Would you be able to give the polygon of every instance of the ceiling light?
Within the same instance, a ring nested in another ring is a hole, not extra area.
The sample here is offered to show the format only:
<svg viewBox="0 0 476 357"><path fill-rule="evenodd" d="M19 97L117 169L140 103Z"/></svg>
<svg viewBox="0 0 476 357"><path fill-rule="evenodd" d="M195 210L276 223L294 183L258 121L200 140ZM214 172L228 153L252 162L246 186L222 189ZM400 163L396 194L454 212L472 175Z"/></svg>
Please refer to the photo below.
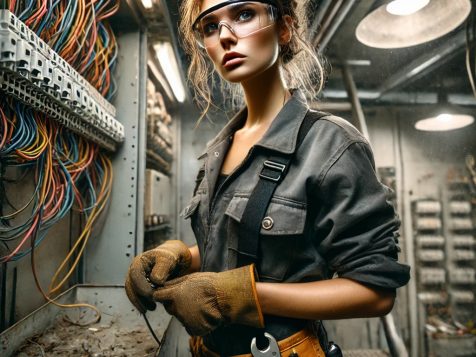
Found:
<svg viewBox="0 0 476 357"><path fill-rule="evenodd" d="M149 9L153 7L153 0L142 0L142 5L143 3L144 8Z"/></svg>
<svg viewBox="0 0 476 357"><path fill-rule="evenodd" d="M451 114L445 113L434 117L420 120L415 123L415 129L423 131L446 131L453 130L465 127L472 124L474 121L474 117L470 115L460 114Z"/></svg>
<svg viewBox="0 0 476 357"><path fill-rule="evenodd" d="M395 0L387 5L386 10L391 14L399 16L405 16L410 15L417 12L422 9L429 4L430 0Z"/></svg>
<svg viewBox="0 0 476 357"><path fill-rule="evenodd" d="M181 78L178 65L175 56L174 51L170 42L160 42L154 45L154 49L156 52L157 57L162 68L163 72L167 79L178 102L184 102L186 97L184 86Z"/></svg>
<svg viewBox="0 0 476 357"><path fill-rule="evenodd" d="M397 0L387 5L382 5L365 17L359 24L356 30L356 36L359 41L368 46L376 48L400 48L412 46L424 43L438 38L450 32L462 24L469 14L471 10L471 0L434 0L424 5L425 0ZM398 16L389 12L388 7L399 9L403 12L403 5L407 6L408 11L410 3L413 10L420 8L417 11L405 16ZM398 6L400 3L402 7Z"/></svg>

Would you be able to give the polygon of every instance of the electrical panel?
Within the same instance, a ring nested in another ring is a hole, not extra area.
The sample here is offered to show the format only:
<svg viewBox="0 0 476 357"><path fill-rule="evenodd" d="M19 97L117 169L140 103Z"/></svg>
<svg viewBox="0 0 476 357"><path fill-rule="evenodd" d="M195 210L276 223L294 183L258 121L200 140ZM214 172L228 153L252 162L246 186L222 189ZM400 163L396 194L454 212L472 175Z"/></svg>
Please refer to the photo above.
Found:
<svg viewBox="0 0 476 357"><path fill-rule="evenodd" d="M474 247L474 219L473 204L470 183L463 170L456 170L449 173L445 193L446 205L445 216L448 223L446 226L446 234L450 238L447 243L448 258L447 263L447 268L449 272L449 284L448 288L452 314L456 320L465 322L474 318L474 295L476 291L476 263Z"/></svg>
<svg viewBox="0 0 476 357"><path fill-rule="evenodd" d="M117 144L124 140L124 126L115 119L115 108L101 94L61 57L55 52L40 38L13 14L7 10L0 10L0 89L30 106L47 114L69 129L111 151L115 151Z"/></svg>
<svg viewBox="0 0 476 357"><path fill-rule="evenodd" d="M458 352L464 354L467 349L463 342L467 340L471 342L475 307L476 280L475 221L476 213L474 209L476 202L475 192L465 170L460 167L451 167L446 177L442 175L439 187L433 197L417 199L412 203L412 216L414 232L414 253L416 265L418 298L423 306L425 319L421 328L425 330L430 355L444 355L434 352L439 349L435 346L458 345Z"/></svg>
<svg viewBox="0 0 476 357"><path fill-rule="evenodd" d="M171 217L171 209L170 205L172 197L171 185L169 177L153 169L146 169L146 181L144 213L146 227L151 227L158 226L163 224L170 223Z"/></svg>
<svg viewBox="0 0 476 357"><path fill-rule="evenodd" d="M172 125L172 117L167 111L163 98L160 92L156 91L154 84L149 79L147 87L147 165L167 175L171 175L171 166L173 159L173 140L171 127Z"/></svg>
<svg viewBox="0 0 476 357"><path fill-rule="evenodd" d="M442 205L440 201L436 199L429 198L427 199L420 199L413 203L413 218L415 234L415 256L418 268L418 298L425 304L444 304L447 300L446 294L444 293L447 280L445 266L445 240L442 229Z"/></svg>

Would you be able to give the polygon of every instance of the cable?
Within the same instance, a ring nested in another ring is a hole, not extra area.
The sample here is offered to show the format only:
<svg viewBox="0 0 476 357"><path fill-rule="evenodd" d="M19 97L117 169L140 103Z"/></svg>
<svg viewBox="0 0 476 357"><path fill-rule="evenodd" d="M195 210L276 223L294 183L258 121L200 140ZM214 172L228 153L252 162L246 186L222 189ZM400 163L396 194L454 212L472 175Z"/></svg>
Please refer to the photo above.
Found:
<svg viewBox="0 0 476 357"><path fill-rule="evenodd" d="M154 339L157 343L160 348L161 344L161 343L157 336L152 328L152 327L146 315L146 313L142 314L142 315L146 323L148 328Z"/></svg>

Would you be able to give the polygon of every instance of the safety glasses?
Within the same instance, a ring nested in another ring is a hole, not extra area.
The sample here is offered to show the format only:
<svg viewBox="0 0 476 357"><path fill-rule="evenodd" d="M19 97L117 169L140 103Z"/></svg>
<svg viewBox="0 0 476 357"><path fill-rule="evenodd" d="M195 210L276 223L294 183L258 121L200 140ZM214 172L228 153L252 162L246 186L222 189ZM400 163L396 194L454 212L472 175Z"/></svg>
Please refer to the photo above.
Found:
<svg viewBox="0 0 476 357"><path fill-rule="evenodd" d="M219 45L221 32L224 26L238 38L244 38L274 24L278 18L278 11L274 1L270 0L254 1L239 1L233 0L223 2L204 11L198 16L193 25L193 30L198 44L203 48L207 48Z"/></svg>

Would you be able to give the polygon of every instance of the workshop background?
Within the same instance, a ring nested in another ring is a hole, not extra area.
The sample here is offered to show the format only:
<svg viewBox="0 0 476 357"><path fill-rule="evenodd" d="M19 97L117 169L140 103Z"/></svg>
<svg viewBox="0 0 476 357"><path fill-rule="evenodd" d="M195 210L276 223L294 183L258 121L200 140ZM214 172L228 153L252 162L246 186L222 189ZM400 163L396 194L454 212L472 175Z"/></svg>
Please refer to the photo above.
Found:
<svg viewBox="0 0 476 357"><path fill-rule="evenodd" d="M189 224L178 215L191 196L198 165L197 157L232 114L217 87L215 91L217 107L198 128L195 123L199 116L185 75L188 61L181 48L177 31L179 0L0 0L0 356L187 356L187 337L182 327L161 308L147 314L148 322L129 304L122 285L132 257L168 239L180 239L191 245L195 242ZM393 200L401 216L400 259L412 266L412 280L399 291L393 312L384 318L325 322L331 338L343 348L345 356L476 356L475 300L476 146L474 116L476 104L476 21L474 0L311 0L308 12L312 43L325 59L328 76L325 88L318 98L309 98L312 107L339 115L353 123L372 142L379 178L394 190Z"/></svg>

